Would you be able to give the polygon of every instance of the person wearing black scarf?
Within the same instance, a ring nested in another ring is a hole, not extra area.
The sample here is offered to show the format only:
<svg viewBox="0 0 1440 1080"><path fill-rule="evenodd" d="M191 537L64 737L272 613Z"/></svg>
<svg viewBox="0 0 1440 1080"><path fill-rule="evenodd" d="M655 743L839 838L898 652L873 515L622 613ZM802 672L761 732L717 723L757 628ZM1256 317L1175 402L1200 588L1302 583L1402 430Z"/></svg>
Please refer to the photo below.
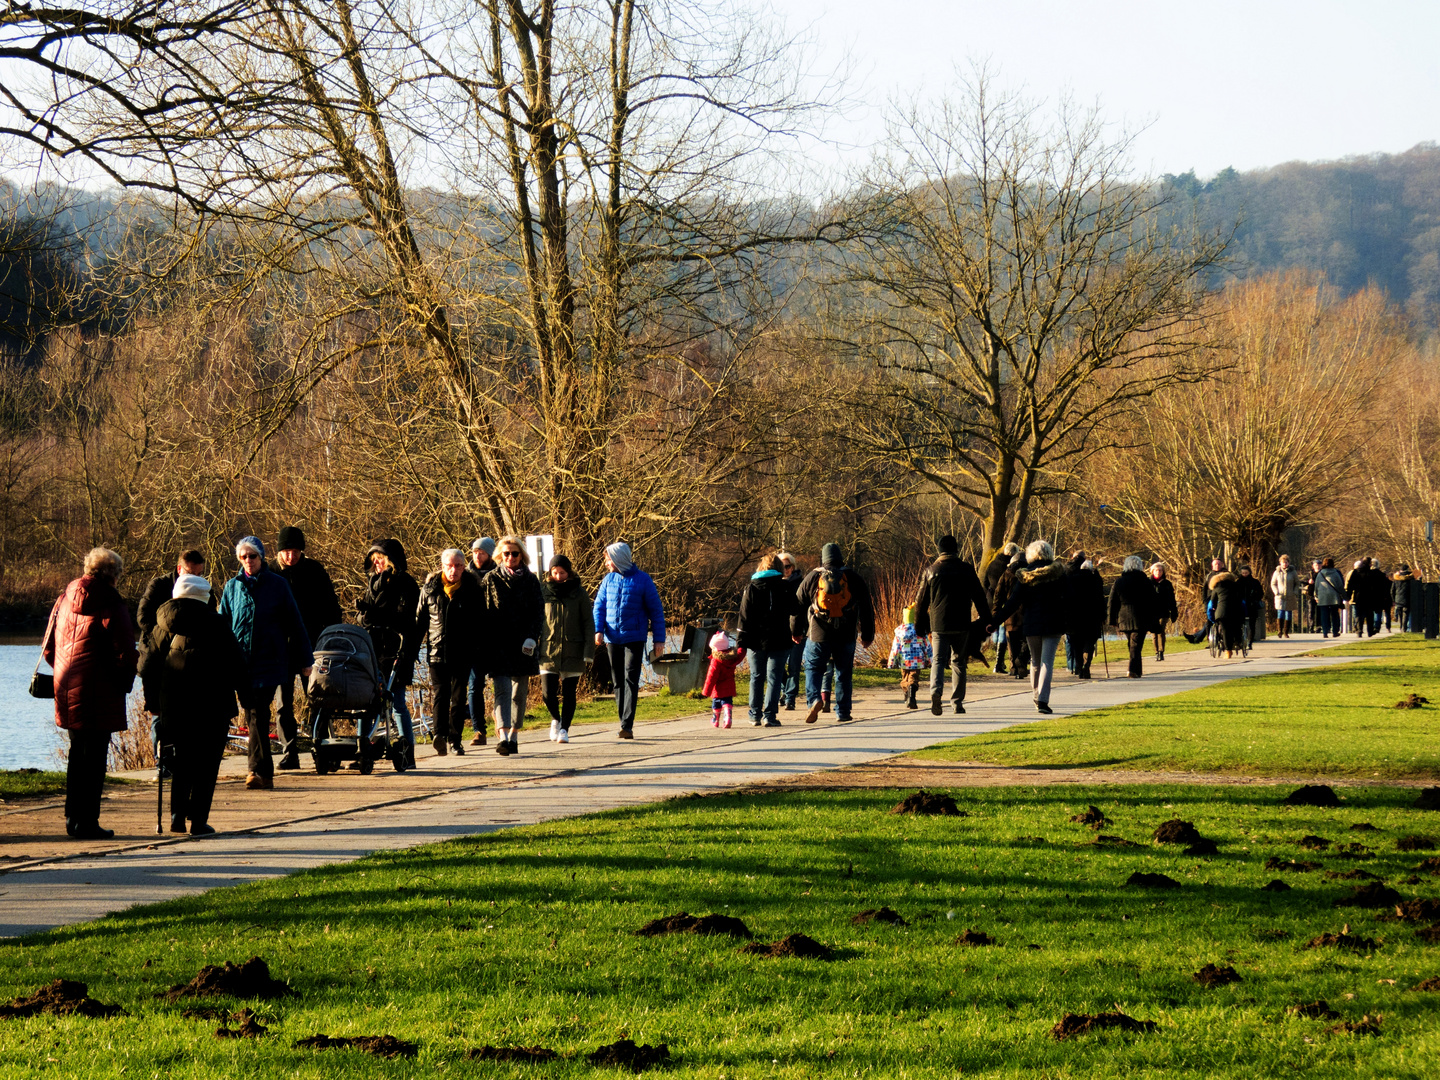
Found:
<svg viewBox="0 0 1440 1080"><path fill-rule="evenodd" d="M595 648L592 601L568 558L557 553L551 560L541 588L544 610L544 621L538 646L539 663L545 705L552 718L550 740L568 744L568 730L575 711L578 683L587 663L593 661Z"/></svg>

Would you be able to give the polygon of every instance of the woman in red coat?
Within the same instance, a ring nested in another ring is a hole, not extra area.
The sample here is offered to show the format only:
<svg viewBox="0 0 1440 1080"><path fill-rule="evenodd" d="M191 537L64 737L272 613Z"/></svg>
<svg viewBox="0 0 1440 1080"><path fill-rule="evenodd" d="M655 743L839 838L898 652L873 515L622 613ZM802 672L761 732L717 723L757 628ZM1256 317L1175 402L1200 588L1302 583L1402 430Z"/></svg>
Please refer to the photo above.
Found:
<svg viewBox="0 0 1440 1080"><path fill-rule="evenodd" d="M102 828L97 821L111 735L127 728L126 697L133 683L138 661L135 627L128 610L114 586L123 566L120 556L107 548L94 548L85 558L83 576L71 582L53 608L43 648L44 657L54 670L56 724L70 734L65 808L67 835L77 839L109 839L114 831Z"/></svg>

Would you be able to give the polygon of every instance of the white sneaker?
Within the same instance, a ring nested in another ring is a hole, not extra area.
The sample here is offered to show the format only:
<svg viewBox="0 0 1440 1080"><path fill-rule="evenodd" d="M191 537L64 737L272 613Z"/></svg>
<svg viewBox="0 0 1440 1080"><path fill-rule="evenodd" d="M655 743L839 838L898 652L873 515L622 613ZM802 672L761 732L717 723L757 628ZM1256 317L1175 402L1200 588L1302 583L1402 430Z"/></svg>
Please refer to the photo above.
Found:
<svg viewBox="0 0 1440 1080"><path fill-rule="evenodd" d="M559 730L559 725L558 721L552 719L550 727L549 738L551 742L558 741Z"/></svg>
<svg viewBox="0 0 1440 1080"><path fill-rule="evenodd" d="M568 730L564 729L560 729L558 734L557 741L560 743L569 743Z"/></svg>

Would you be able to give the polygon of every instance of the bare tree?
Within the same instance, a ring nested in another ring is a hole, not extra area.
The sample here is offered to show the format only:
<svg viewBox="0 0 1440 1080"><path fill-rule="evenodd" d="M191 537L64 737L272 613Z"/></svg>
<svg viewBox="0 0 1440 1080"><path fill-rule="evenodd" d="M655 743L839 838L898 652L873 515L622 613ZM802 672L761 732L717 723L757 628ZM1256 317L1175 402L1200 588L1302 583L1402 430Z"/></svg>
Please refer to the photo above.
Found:
<svg viewBox="0 0 1440 1080"><path fill-rule="evenodd" d="M1158 188L1129 179L1128 137L1110 138L1098 115L1063 108L1052 122L1018 97L996 94L990 75L981 71L960 100L898 115L887 152L862 179L859 209L869 224L866 242L850 247L834 278L851 287L843 309L825 312L825 324L846 329L826 337L874 363L844 420L843 431L877 463L912 474L981 524L984 557L1026 530L1034 501L1064 491L1081 461L1117 440L1115 420L1167 386L1201 381L1215 369L1200 312L1203 278L1222 252L1219 240L1176 231L1161 221Z"/></svg>

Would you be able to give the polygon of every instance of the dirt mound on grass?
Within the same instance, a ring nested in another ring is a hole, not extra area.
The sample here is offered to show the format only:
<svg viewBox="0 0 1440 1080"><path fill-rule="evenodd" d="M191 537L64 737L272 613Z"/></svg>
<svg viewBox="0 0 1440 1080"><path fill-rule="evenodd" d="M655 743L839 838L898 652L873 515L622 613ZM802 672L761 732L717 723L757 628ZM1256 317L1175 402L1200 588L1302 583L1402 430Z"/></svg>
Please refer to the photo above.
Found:
<svg viewBox="0 0 1440 1080"><path fill-rule="evenodd" d="M744 947L739 951L743 954L770 957L791 957L826 960L833 958L833 950L804 934L796 933L770 944L755 942Z"/></svg>
<svg viewBox="0 0 1440 1080"><path fill-rule="evenodd" d="M1291 891L1292 887L1280 879L1273 879L1265 885L1261 887L1263 891L1281 892L1282 891Z"/></svg>
<svg viewBox="0 0 1440 1080"><path fill-rule="evenodd" d="M1243 981L1232 966L1219 967L1212 963L1207 963L1198 971L1192 974L1191 978L1207 988L1221 986Z"/></svg>
<svg viewBox="0 0 1440 1080"><path fill-rule="evenodd" d="M1340 934L1323 933L1307 942L1305 948L1337 947L1369 952L1377 948L1377 942L1372 939L1350 933L1349 925L1345 924Z"/></svg>
<svg viewBox="0 0 1440 1080"><path fill-rule="evenodd" d="M1382 882L1384 879L1378 876L1357 868L1346 872L1326 871L1324 877L1328 880L1357 880Z"/></svg>
<svg viewBox="0 0 1440 1080"><path fill-rule="evenodd" d="M744 922L739 918L713 913L699 918L682 912L665 918L653 920L633 932L639 936L656 936L681 933L691 933L705 935L727 935L751 940L753 935Z"/></svg>
<svg viewBox="0 0 1440 1080"><path fill-rule="evenodd" d="M1432 810L1440 810L1440 787L1428 787L1423 789L1413 805L1415 809Z"/></svg>
<svg viewBox="0 0 1440 1080"><path fill-rule="evenodd" d="M1071 816L1068 820L1073 823L1080 823L1097 830L1114 822L1103 813L1102 809L1090 804L1085 812Z"/></svg>
<svg viewBox="0 0 1440 1080"><path fill-rule="evenodd" d="M884 907L877 909L866 909L851 917L852 924L864 924L874 922L882 922L900 926L906 926L910 925L899 914L889 907Z"/></svg>
<svg viewBox="0 0 1440 1080"><path fill-rule="evenodd" d="M1429 704L1429 699L1416 693L1412 693L1397 702L1393 708L1405 710L1417 709Z"/></svg>
<svg viewBox="0 0 1440 1080"><path fill-rule="evenodd" d="M1380 883L1372 883L1367 885L1356 887L1348 894L1335 900L1332 905L1336 907L1388 908L1402 903L1402 898L1396 890Z"/></svg>
<svg viewBox="0 0 1440 1080"><path fill-rule="evenodd" d="M1352 842L1347 844L1336 844L1329 853L1332 858L1369 859L1374 857L1374 849L1357 842Z"/></svg>
<svg viewBox="0 0 1440 1080"><path fill-rule="evenodd" d="M1322 864L1314 862L1294 859L1286 860L1277 856L1273 856L1264 863L1264 869L1294 872L1309 872L1320 869Z"/></svg>
<svg viewBox="0 0 1440 1080"><path fill-rule="evenodd" d="M958 808L953 798L949 795L928 793L922 789L905 798L890 811L891 814L907 814L953 816L969 816Z"/></svg>
<svg viewBox="0 0 1440 1080"><path fill-rule="evenodd" d="M1424 922L1433 922L1440 919L1440 899L1430 898L1425 898L1399 902L1395 906L1395 913L1398 918L1405 921Z"/></svg>
<svg viewBox="0 0 1440 1080"><path fill-rule="evenodd" d="M557 1059L559 1055L556 1051L539 1046L527 1047L496 1047L489 1044L479 1048L472 1048L466 1051L465 1057L469 1060L489 1060L507 1062L545 1062Z"/></svg>
<svg viewBox="0 0 1440 1080"><path fill-rule="evenodd" d="M1304 785L1293 792L1283 800L1283 805L1296 806L1336 807L1340 806L1340 801L1333 788L1328 785Z"/></svg>
<svg viewBox="0 0 1440 1080"><path fill-rule="evenodd" d="M1128 886L1147 888L1154 888L1173 889L1180 888L1180 883L1167 875L1154 873L1136 872L1131 874L1125 883Z"/></svg>
<svg viewBox="0 0 1440 1080"><path fill-rule="evenodd" d="M1380 831L1373 824L1366 822L1354 824L1349 827L1350 831Z"/></svg>
<svg viewBox="0 0 1440 1080"><path fill-rule="evenodd" d="M377 1036L331 1037L322 1033L302 1039L292 1045L297 1049L354 1049L375 1056L388 1058L413 1057L418 1053L418 1044L401 1040L389 1034Z"/></svg>
<svg viewBox="0 0 1440 1080"><path fill-rule="evenodd" d="M1333 1025L1324 1029L1327 1034L1381 1035L1380 1016L1372 1017L1367 1014L1358 1021L1348 1021Z"/></svg>
<svg viewBox="0 0 1440 1080"><path fill-rule="evenodd" d="M1440 857L1429 857L1413 868L1417 871L1433 874L1440 873Z"/></svg>
<svg viewBox="0 0 1440 1080"><path fill-rule="evenodd" d="M636 1073L669 1060L670 1056L667 1044L652 1045L638 1045L630 1039L622 1039L614 1043L600 1047L587 1056L591 1065L620 1067L629 1069Z"/></svg>
<svg viewBox="0 0 1440 1080"><path fill-rule="evenodd" d="M237 966L227 960L223 965L206 965L188 984L178 985L162 996L169 1001L198 997L221 996L269 999L296 995L286 983L271 978L266 962L257 955Z"/></svg>
<svg viewBox="0 0 1440 1080"><path fill-rule="evenodd" d="M1205 840L1192 823L1176 819L1172 819L1163 823L1153 832L1153 840L1158 843L1174 843L1193 844Z"/></svg>
<svg viewBox="0 0 1440 1080"><path fill-rule="evenodd" d="M1317 835L1310 834L1301 838L1299 842L1299 846L1311 850L1323 850L1328 849L1331 845L1331 841Z"/></svg>
<svg viewBox="0 0 1440 1080"><path fill-rule="evenodd" d="M1417 937L1428 944L1433 944L1440 943L1440 923L1426 928L1419 929L1415 931Z"/></svg>
<svg viewBox="0 0 1440 1080"><path fill-rule="evenodd" d="M967 930L956 939L955 944L974 947L993 946L996 942L994 938L983 932L972 928Z"/></svg>
<svg viewBox="0 0 1440 1080"><path fill-rule="evenodd" d="M223 1024L215 1031L215 1037L221 1039L248 1038L259 1038L265 1036L268 1032L268 1028L261 1024L257 1015L251 1010L247 1008L236 1012L229 1018L237 1023L237 1027L231 1028Z"/></svg>
<svg viewBox="0 0 1440 1080"><path fill-rule="evenodd" d="M1423 981L1410 988L1415 991L1440 991L1440 975Z"/></svg>
<svg viewBox="0 0 1440 1080"><path fill-rule="evenodd" d="M1087 846L1100 846L1131 847L1138 846L1133 842L1121 837L1110 834L1098 834Z"/></svg>
<svg viewBox="0 0 1440 1080"><path fill-rule="evenodd" d="M97 1018L127 1015L122 1007L103 1003L90 997L86 983L57 978L28 997L19 997L0 1007L0 1018L25 1018L43 1014Z"/></svg>
<svg viewBox="0 0 1440 1080"><path fill-rule="evenodd" d="M1052 1029L1050 1034L1058 1041L1100 1030L1117 1029L1122 1031L1148 1033L1157 1030L1157 1024L1153 1021L1142 1021L1136 1020L1120 1012L1117 1011L1099 1014L1080 1014L1066 1013Z"/></svg>
<svg viewBox="0 0 1440 1080"><path fill-rule="evenodd" d="M1413 835L1399 838L1397 842L1397 850L1404 852L1433 850L1438 846L1435 838L1427 836Z"/></svg>
<svg viewBox="0 0 1440 1080"><path fill-rule="evenodd" d="M1324 1020L1339 1019L1341 1014L1330 1008L1327 1001L1322 998L1314 1002L1292 1006L1287 1009L1287 1013L1304 1018Z"/></svg>

